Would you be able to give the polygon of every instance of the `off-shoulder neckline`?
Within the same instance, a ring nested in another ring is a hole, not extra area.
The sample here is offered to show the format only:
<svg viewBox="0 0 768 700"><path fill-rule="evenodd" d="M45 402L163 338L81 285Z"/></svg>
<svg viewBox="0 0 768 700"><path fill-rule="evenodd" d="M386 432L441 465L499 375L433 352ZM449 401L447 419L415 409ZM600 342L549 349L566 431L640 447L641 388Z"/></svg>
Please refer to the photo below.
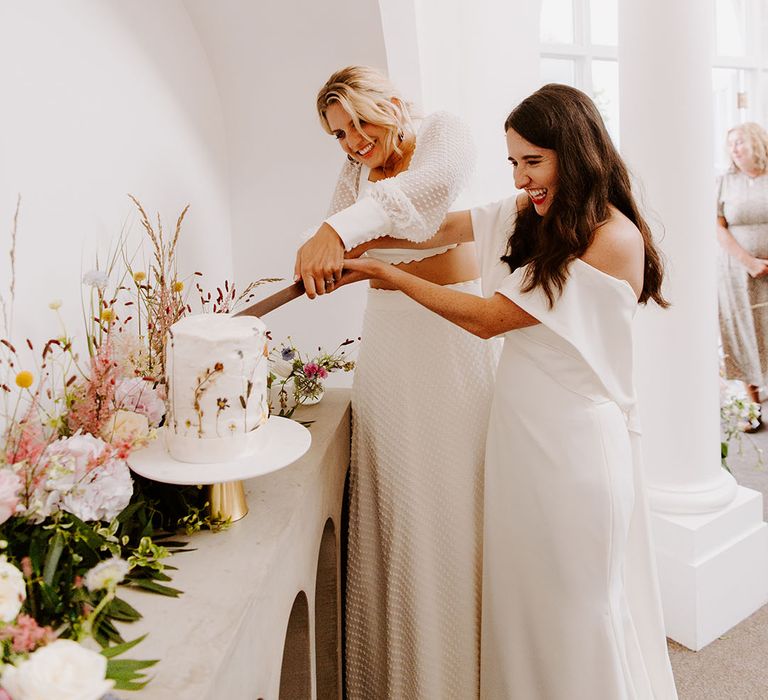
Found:
<svg viewBox="0 0 768 700"><path fill-rule="evenodd" d="M638 303L638 299L634 289L627 280L621 279L613 276L588 263L581 258L574 258L585 267L593 271L599 275L613 282L630 293L635 303Z"/></svg>

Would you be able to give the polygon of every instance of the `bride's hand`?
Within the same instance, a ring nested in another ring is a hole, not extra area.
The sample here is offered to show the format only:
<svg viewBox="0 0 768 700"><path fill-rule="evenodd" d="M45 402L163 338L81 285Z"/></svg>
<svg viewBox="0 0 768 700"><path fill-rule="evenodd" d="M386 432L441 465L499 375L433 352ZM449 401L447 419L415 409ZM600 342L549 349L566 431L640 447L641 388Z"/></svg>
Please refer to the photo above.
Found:
<svg viewBox="0 0 768 700"><path fill-rule="evenodd" d="M344 244L335 230L324 222L316 233L297 251L294 274L294 280L301 279L304 284L307 296L313 300L317 294L321 295L332 291L341 275L341 271L344 252Z"/></svg>
<svg viewBox="0 0 768 700"><path fill-rule="evenodd" d="M337 288L355 282L371 279L384 279L388 268L392 266L377 260L369 258L358 258L356 259L345 259L343 265L343 273L339 281L336 286Z"/></svg>

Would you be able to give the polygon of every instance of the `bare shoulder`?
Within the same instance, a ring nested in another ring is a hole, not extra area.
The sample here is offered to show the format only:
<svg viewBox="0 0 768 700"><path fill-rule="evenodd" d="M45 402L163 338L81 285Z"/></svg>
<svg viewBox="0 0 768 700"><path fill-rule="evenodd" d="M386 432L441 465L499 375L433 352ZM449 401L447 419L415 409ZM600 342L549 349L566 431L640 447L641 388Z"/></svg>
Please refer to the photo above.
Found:
<svg viewBox="0 0 768 700"><path fill-rule="evenodd" d="M644 243L642 235L637 227L623 214L611 206L611 217L595 231L593 242L582 257L586 263L616 278L626 280L638 294L642 291L644 271Z"/></svg>

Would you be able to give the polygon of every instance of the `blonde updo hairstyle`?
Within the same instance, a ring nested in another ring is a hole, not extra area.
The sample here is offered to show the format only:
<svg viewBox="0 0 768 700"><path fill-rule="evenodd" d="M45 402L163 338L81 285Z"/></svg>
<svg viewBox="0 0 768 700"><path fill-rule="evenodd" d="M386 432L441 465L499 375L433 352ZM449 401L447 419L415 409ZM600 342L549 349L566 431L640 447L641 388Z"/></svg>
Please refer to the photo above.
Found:
<svg viewBox="0 0 768 700"><path fill-rule="evenodd" d="M333 73L317 94L317 111L323 128L328 134L333 134L327 120L326 112L330 104L337 102L350 116L356 129L369 141L361 127L361 121L383 127L387 130L383 145L387 153L394 152L401 156L400 143L404 135L412 131L412 124L410 112L411 104L404 99L389 79L373 68L366 66L350 66Z"/></svg>
<svg viewBox="0 0 768 700"><path fill-rule="evenodd" d="M764 128L755 122L746 122L728 129L727 136L733 133L740 133L745 140L750 144L754 163L757 169L761 172L768 170L768 134ZM738 169L735 163L731 160L731 171L735 173Z"/></svg>

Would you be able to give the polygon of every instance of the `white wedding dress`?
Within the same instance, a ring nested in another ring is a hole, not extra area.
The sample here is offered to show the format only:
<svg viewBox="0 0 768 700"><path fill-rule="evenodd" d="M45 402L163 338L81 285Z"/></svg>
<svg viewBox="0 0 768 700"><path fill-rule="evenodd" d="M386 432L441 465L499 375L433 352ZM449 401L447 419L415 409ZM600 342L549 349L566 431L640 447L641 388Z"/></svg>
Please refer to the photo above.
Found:
<svg viewBox="0 0 768 700"><path fill-rule="evenodd" d="M399 291L370 288L368 294L352 395L352 436L345 634L346 696L350 700L473 700L479 696L484 443L498 351L495 344L478 338L424 308ZM328 220L348 248L383 234L414 241L426 241L434 234L468 178L474 158L470 132L455 116L438 112L421 120L409 169L394 177L369 183L369 171L358 163L346 162L337 183ZM409 261L445 253L447 246L425 250L402 249L376 250L367 254L394 262ZM480 294L478 281L450 285L465 292Z"/></svg>
<svg viewBox="0 0 768 700"><path fill-rule="evenodd" d="M669 700L677 697L667 653L641 470L632 369L632 320L638 304L630 285L574 259L563 291L551 310L542 291L520 292L523 268L513 272L497 260L512 227L515 198L472 211L475 238L483 252L484 287L497 289L541 322L536 325L506 333L497 375L486 449L484 554L481 666L481 697L490 700Z"/></svg>

